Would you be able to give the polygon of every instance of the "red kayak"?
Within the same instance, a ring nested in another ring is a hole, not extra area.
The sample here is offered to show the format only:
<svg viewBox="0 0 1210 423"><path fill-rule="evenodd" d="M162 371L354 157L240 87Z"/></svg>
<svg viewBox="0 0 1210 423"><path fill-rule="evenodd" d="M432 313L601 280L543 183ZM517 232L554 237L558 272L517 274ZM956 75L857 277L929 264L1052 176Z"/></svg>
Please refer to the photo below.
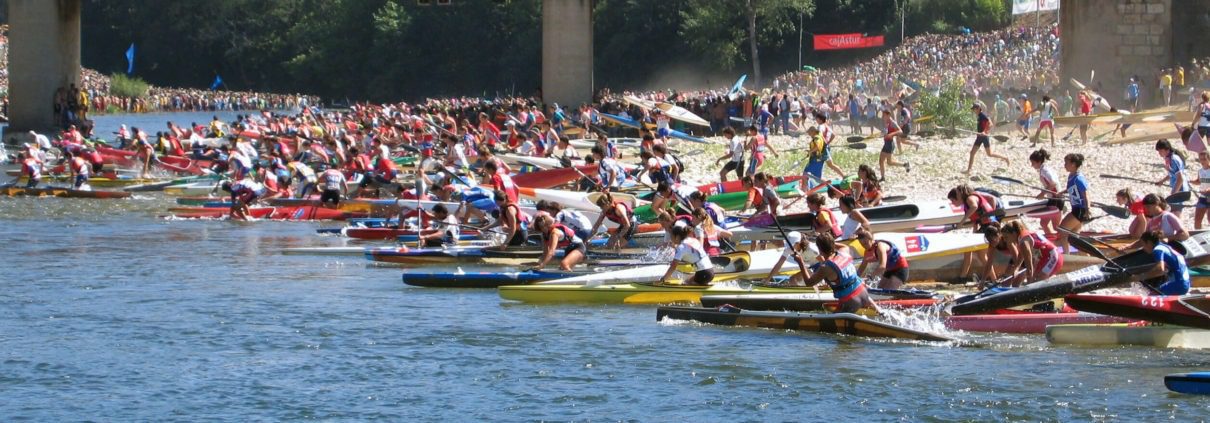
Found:
<svg viewBox="0 0 1210 423"><path fill-rule="evenodd" d="M1069 295L1064 299L1068 305L1079 310L1095 313L1197 328L1210 329L1210 296L1203 294L1197 295L1173 296L1111 295Z"/></svg>
<svg viewBox="0 0 1210 423"><path fill-rule="evenodd" d="M169 155L158 155L160 162L155 164L158 168L179 173L186 173L198 175L203 173L201 169L210 165L209 161L195 161L185 157ZM97 146L96 151L101 154L105 161L116 165L125 166L141 166L141 161L138 156L137 152L126 150L117 149L109 147Z"/></svg>
<svg viewBox="0 0 1210 423"><path fill-rule="evenodd" d="M366 213L357 213L345 212L335 209L307 206L300 207L253 207L249 209L249 216L258 219L287 220L343 220L366 217ZM173 217L185 219L209 218L214 219L228 217L230 213L228 208L183 207L169 209Z"/></svg>
<svg viewBox="0 0 1210 423"><path fill-rule="evenodd" d="M734 180L730 181L710 184L706 184L698 186L698 190L708 196L719 194L743 191L742 180ZM801 180L805 177L801 175L792 175L794 176L775 177L771 184L774 186L779 186L789 182L793 182Z"/></svg>
<svg viewBox="0 0 1210 423"><path fill-rule="evenodd" d="M512 177L513 181L517 186L531 188L548 189L574 181L580 178L581 173L588 175L594 174L597 170L597 165L590 165L578 166L575 168L563 168L517 174ZM578 168L579 173L575 172Z"/></svg>
<svg viewBox="0 0 1210 423"><path fill-rule="evenodd" d="M1127 323L1133 319L1095 314L1083 313L1061 312L1059 313L1023 313L949 316L945 318L944 323L947 328L972 332L990 332L1024 334L1036 334L1045 333L1047 325L1074 324Z"/></svg>
<svg viewBox="0 0 1210 423"><path fill-rule="evenodd" d="M414 236L418 234L415 230L388 228L347 228L343 230L345 236L352 238L367 240L395 240L400 236ZM459 233L464 237L471 236L478 236L478 231L470 230L463 230Z"/></svg>

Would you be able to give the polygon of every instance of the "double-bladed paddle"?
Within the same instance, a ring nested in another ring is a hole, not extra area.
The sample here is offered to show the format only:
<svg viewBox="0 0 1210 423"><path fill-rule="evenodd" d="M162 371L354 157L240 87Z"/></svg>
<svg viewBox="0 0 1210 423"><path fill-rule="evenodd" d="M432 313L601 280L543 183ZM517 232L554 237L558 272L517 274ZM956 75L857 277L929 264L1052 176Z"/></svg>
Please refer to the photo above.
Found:
<svg viewBox="0 0 1210 423"><path fill-rule="evenodd" d="M1107 179L1113 179L1131 181L1144 183L1152 185L1162 185L1162 184L1152 181L1132 177L1116 175L1108 174L1100 174L1099 177Z"/></svg>
<svg viewBox="0 0 1210 423"><path fill-rule="evenodd" d="M1061 193L1044 188L1032 185L1020 180L1013 178L997 175L992 175L991 177L992 179L1000 182L1019 185L1043 191L1054 194L1059 194Z"/></svg>

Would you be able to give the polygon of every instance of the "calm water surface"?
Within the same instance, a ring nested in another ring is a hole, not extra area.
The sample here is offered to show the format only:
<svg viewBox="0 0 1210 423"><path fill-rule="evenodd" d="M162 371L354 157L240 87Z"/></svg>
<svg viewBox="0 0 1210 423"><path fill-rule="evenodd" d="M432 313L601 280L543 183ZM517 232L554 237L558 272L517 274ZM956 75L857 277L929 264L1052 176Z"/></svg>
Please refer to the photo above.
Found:
<svg viewBox="0 0 1210 423"><path fill-rule="evenodd" d="M282 256L281 248L344 244L342 239L316 236L314 230L334 223L170 221L158 217L172 202L158 195L109 202L0 198L0 258L0 417L6 420L246 420L315 419L338 420L669 420L806 421L841 419L948 421L1024 420L1197 421L1210 417L1210 398L1169 394L1162 385L1163 374L1210 368L1207 352L1128 347L1110 348L1051 347L1041 336L994 336L950 334L969 341L960 346L874 341L862 338L655 322L653 306L538 306L503 304L493 290L439 290L402 286L398 269L374 266L357 257Z"/></svg>

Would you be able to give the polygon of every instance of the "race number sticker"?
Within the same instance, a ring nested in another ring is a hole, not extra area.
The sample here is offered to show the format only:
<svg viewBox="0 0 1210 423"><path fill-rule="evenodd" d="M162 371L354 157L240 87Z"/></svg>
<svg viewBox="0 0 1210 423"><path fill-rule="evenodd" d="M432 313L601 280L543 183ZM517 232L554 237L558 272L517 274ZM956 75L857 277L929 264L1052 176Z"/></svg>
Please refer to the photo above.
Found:
<svg viewBox="0 0 1210 423"><path fill-rule="evenodd" d="M1092 266L1070 273L1067 275L1074 288L1080 288L1105 281L1105 276L1098 266Z"/></svg>

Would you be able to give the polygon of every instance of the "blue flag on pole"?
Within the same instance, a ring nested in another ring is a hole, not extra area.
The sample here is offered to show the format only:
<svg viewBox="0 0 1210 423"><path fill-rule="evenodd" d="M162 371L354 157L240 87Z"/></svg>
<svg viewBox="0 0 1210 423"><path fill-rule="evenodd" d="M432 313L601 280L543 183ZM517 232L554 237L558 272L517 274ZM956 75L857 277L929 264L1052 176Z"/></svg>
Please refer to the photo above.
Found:
<svg viewBox="0 0 1210 423"><path fill-rule="evenodd" d="M216 74L216 77L210 87L211 90L217 90L218 87L223 84L223 80L222 80L221 76L220 76Z"/></svg>
<svg viewBox="0 0 1210 423"><path fill-rule="evenodd" d="M128 62L128 68L127 73L130 74L133 72L133 68L135 51L135 45L133 42L128 49L125 54Z"/></svg>

